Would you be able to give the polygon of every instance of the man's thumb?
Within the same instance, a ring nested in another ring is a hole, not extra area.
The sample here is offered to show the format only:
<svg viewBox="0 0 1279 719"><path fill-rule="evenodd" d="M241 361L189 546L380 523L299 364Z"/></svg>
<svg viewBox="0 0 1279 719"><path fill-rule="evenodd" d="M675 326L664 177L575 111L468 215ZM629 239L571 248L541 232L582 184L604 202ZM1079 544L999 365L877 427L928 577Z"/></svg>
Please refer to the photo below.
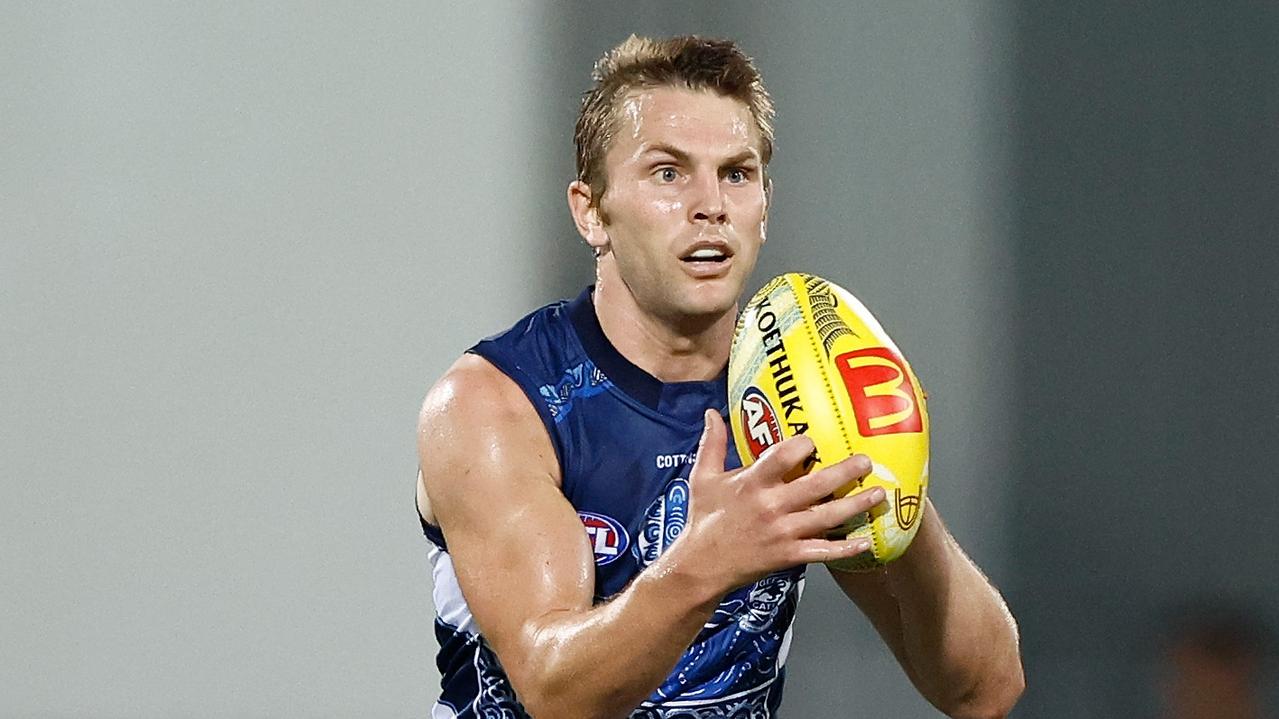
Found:
<svg viewBox="0 0 1279 719"><path fill-rule="evenodd" d="M699 444L696 465L718 473L724 471L727 447L727 435L724 421L718 412L713 409L707 409L704 414L704 429Z"/></svg>

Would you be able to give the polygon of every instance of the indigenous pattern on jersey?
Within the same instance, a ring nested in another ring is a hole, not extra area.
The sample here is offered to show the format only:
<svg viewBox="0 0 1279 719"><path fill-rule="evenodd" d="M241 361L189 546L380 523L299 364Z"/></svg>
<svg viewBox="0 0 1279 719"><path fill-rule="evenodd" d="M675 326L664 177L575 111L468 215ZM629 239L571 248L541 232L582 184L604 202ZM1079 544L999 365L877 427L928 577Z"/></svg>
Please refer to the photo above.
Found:
<svg viewBox="0 0 1279 719"><path fill-rule="evenodd" d="M564 495L576 509L595 556L595 602L602 602L620 591L678 537L688 516L689 478L707 407L726 412L726 377L706 382L661 383L625 359L606 339L597 321L589 288L576 299L548 305L527 316L508 331L480 342L470 351L488 360L522 387L542 419L558 455ZM803 588L803 566L779 572L728 594L660 687L630 715L641 719L773 718L780 702L792 621ZM457 584L444 536L437 527L422 522L431 546L442 693L431 718L474 717L516 719L526 717L496 657L476 628ZM739 466L733 447L728 448L730 467Z"/></svg>

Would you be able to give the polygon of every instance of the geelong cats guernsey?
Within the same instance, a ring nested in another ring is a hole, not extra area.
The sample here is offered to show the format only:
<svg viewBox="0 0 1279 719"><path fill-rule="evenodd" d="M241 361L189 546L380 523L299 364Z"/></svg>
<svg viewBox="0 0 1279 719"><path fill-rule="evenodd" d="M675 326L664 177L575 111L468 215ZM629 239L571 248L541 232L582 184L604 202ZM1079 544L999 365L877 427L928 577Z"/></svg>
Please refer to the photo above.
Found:
<svg viewBox="0 0 1279 719"><path fill-rule="evenodd" d="M481 342L469 350L492 363L520 386L542 419L559 459L563 494L576 509L595 558L595 602L602 602L620 591L675 540L685 525L688 506L688 482L707 407L726 412L726 377L704 382L661 383L625 359L606 339L597 321L589 288L574 300L547 305L527 316L509 330ZM649 719L772 718L780 702L793 616L802 590L803 566L775 573L729 593L663 683L630 717ZM442 676L442 692L431 719L459 717L508 718L526 717L495 655L479 633L457 584L445 539L438 527L424 523L434 575L435 631L440 647L436 662ZM728 447L729 462L739 467L733 447Z"/></svg>

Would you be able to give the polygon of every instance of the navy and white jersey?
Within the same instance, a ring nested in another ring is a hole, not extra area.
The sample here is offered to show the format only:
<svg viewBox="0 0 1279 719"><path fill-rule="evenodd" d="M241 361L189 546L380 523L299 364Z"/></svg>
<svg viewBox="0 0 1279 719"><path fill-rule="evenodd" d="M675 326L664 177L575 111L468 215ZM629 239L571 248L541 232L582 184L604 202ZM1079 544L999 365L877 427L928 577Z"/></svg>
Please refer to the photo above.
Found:
<svg viewBox="0 0 1279 719"><path fill-rule="evenodd" d="M541 418L559 459L562 492L577 512L595 555L595 602L602 602L620 591L679 536L688 515L689 479L707 407L726 412L726 376L703 382L661 383L625 359L607 340L597 321L589 287L577 299L547 305L522 319L512 328L470 348L520 385ZM792 622L802 589L804 567L777 572L728 594L659 688L630 715L645 719L773 718L780 702ZM423 522L431 549L442 692L431 719L459 717L513 718L526 717L497 658L478 632L458 586L444 537L438 528ZM734 448L728 450L730 466L739 466Z"/></svg>

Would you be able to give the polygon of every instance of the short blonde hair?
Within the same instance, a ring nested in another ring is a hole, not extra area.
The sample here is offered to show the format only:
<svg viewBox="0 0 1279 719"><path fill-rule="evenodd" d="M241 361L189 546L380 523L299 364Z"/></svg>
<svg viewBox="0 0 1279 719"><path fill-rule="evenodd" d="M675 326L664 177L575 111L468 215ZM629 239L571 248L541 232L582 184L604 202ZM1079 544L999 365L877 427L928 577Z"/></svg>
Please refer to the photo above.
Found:
<svg viewBox="0 0 1279 719"><path fill-rule="evenodd" d="M685 36L659 40L631 35L628 39L604 54L595 64L592 87L584 94L574 133L577 178L592 188L592 203L597 205L608 184L603 160L617 129L620 104L628 94L638 89L673 86L712 91L720 95L735 98L747 106L761 137L761 162L766 166L773 153L775 111L772 101L752 60L731 41Z"/></svg>

